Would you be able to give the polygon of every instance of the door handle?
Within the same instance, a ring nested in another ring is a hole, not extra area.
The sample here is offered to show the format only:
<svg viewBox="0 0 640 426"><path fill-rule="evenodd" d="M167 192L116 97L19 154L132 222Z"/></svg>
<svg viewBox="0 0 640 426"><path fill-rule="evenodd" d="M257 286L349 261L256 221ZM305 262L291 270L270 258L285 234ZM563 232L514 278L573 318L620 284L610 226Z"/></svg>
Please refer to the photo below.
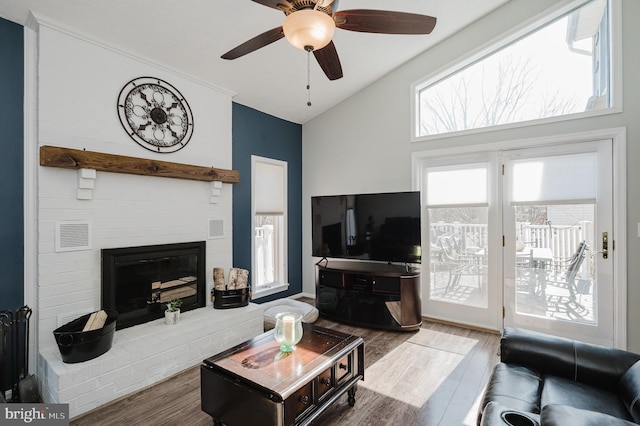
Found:
<svg viewBox="0 0 640 426"><path fill-rule="evenodd" d="M602 235L602 255L603 259L607 259L608 257L608 232L603 232Z"/></svg>

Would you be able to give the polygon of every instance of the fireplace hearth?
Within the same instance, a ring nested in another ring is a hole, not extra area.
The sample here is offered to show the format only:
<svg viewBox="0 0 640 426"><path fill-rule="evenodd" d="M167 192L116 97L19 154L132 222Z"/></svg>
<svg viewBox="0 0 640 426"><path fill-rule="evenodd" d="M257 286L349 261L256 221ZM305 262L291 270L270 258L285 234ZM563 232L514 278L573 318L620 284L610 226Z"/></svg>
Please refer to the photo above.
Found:
<svg viewBox="0 0 640 426"><path fill-rule="evenodd" d="M206 279L205 281L206 246L204 241L196 242L108 249L102 249L102 308L106 310L116 310L118 314L116 330L126 328L164 317L165 306L171 299L178 298L182 300L181 311L188 311L205 306Z"/></svg>

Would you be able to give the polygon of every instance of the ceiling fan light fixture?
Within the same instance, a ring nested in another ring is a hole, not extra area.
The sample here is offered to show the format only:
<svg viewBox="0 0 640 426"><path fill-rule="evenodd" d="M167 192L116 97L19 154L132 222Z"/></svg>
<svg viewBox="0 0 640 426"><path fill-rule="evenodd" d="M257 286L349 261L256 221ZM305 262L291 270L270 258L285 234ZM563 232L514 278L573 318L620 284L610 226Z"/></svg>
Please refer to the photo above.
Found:
<svg viewBox="0 0 640 426"><path fill-rule="evenodd" d="M332 40L335 29L335 23L332 17L320 11L311 9L304 9L289 14L285 19L283 25L283 30L286 38L290 44L302 50L308 50L309 45L315 50L321 49L327 45Z"/></svg>

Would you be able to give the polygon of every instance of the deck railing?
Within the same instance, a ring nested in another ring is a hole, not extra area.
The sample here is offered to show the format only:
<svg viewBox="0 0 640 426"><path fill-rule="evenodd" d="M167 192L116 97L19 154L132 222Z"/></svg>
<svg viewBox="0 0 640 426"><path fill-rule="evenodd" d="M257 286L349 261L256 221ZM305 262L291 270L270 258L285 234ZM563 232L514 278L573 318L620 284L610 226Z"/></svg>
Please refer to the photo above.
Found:
<svg viewBox="0 0 640 426"><path fill-rule="evenodd" d="M570 258L576 251L580 242L585 241L590 249L581 269L582 272L593 276L593 267L590 254L594 253L593 226L592 221L582 221L570 226L548 225L532 225L528 223L516 223L516 238L526 246L551 249L555 260L560 262ZM456 235L459 242L465 250L470 251L487 247L488 233L486 224L473 224L437 222L431 224L432 243L436 242L433 237L447 234Z"/></svg>
<svg viewBox="0 0 640 426"><path fill-rule="evenodd" d="M562 259L570 257L575 251L581 241L586 241L589 247L593 247L592 234L593 236L593 223L589 221L583 221L571 226L532 225L525 223L518 223L516 237L526 245L533 247L539 247L550 248L554 254L554 258Z"/></svg>

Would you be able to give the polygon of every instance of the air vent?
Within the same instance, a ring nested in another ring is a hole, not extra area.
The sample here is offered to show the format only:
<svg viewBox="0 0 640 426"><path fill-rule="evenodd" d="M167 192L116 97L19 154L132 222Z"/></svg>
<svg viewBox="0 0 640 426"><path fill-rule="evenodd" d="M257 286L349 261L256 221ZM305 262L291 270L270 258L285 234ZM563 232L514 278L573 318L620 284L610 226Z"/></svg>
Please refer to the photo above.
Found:
<svg viewBox="0 0 640 426"><path fill-rule="evenodd" d="M224 238L224 219L210 219L208 223L208 238L213 239Z"/></svg>
<svg viewBox="0 0 640 426"><path fill-rule="evenodd" d="M91 223L88 221L72 221L67 222L56 222L56 226L55 230L56 234L56 252L74 251L91 249Z"/></svg>

